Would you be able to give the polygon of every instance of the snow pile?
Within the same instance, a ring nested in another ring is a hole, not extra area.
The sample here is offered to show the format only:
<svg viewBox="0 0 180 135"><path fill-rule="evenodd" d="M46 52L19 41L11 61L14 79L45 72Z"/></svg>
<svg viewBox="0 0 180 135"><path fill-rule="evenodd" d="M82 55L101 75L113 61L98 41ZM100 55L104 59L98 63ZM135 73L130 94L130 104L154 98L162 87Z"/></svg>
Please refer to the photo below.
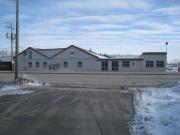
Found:
<svg viewBox="0 0 180 135"><path fill-rule="evenodd" d="M180 83L177 83L173 85L167 85L163 87L157 88L144 88L136 92L134 98L134 103L135 115L130 125L131 125L131 131L132 135L179 135L180 131Z"/></svg>
<svg viewBox="0 0 180 135"><path fill-rule="evenodd" d="M10 84L4 84L6 85L2 85L0 88L0 96L9 95L16 95L25 94L32 93L32 91L26 90L25 89L29 87L24 85Z"/></svg>
<svg viewBox="0 0 180 135"><path fill-rule="evenodd" d="M36 79L25 74L21 74L19 78L18 79L16 84L0 84L0 96L6 95L10 95L25 94L32 93L32 91L28 90L30 88L40 86L50 86L50 84L48 83L41 82Z"/></svg>
<svg viewBox="0 0 180 135"><path fill-rule="evenodd" d="M25 85L32 86L50 86L50 84L49 83L41 82L34 78L25 74L22 74L19 78L19 82Z"/></svg>

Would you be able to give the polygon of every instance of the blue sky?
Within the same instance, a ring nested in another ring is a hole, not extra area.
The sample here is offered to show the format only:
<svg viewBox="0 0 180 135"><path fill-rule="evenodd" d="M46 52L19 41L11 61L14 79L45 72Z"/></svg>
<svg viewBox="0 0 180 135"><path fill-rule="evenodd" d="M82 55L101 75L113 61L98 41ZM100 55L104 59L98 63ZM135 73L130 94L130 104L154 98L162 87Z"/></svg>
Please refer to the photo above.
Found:
<svg viewBox="0 0 180 135"><path fill-rule="evenodd" d="M172 60L176 58L180 58L180 0L20 0L20 44L21 50L29 46L40 48L47 48L66 47L71 44L73 44L86 49L91 49L99 53L116 54L140 54L145 51L165 51L165 42L169 41L168 50L168 60ZM10 42L5 37L6 30L5 26L6 22L13 21L15 20L15 0L0 0L0 49L10 49Z"/></svg>

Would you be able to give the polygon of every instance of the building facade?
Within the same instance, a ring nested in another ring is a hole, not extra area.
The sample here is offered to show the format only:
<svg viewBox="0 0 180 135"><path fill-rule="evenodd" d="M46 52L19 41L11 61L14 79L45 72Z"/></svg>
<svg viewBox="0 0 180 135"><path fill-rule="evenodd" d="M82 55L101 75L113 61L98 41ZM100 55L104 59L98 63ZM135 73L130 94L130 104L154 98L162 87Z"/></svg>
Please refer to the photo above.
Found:
<svg viewBox="0 0 180 135"><path fill-rule="evenodd" d="M98 54L90 50L86 50L73 45L72 45L66 48L48 49L39 49L30 47L26 49L20 53L18 58L19 60L19 69L22 71L77 71L102 71L131 72L166 72L167 54L166 52L145 52L140 55L106 55Z"/></svg>

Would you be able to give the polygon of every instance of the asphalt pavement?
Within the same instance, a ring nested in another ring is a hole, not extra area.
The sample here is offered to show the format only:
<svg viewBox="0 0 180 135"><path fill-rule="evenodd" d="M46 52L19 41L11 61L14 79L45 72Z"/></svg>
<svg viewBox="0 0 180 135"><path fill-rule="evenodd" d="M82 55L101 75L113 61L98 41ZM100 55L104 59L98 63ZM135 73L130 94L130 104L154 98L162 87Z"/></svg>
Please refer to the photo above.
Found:
<svg viewBox="0 0 180 135"><path fill-rule="evenodd" d="M0 97L0 135L130 135L129 130L128 123L131 118L133 113L132 104L132 93L127 91L123 91L116 89L98 89L92 88L54 87L37 87L35 88L26 88L34 91L33 93L25 95L3 96Z"/></svg>

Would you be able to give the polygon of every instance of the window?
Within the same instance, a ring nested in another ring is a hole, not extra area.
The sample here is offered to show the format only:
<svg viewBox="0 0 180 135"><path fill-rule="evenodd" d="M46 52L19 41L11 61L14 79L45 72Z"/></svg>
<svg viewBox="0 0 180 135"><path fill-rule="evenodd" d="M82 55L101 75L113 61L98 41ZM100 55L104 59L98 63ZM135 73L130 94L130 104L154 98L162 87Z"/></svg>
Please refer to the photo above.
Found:
<svg viewBox="0 0 180 135"><path fill-rule="evenodd" d="M157 61L156 64L157 67L164 67L164 61Z"/></svg>
<svg viewBox="0 0 180 135"><path fill-rule="evenodd" d="M118 71L119 63L118 61L112 61L112 71Z"/></svg>
<svg viewBox="0 0 180 135"><path fill-rule="evenodd" d="M83 65L81 61L79 62L78 62L77 66L78 68L82 68Z"/></svg>
<svg viewBox="0 0 180 135"><path fill-rule="evenodd" d="M154 62L152 61L146 61L146 67L150 67L150 68L154 67Z"/></svg>
<svg viewBox="0 0 180 135"><path fill-rule="evenodd" d="M74 55L76 53L74 51L70 51L70 55Z"/></svg>
<svg viewBox="0 0 180 135"><path fill-rule="evenodd" d="M71 50L70 53L70 57L73 58L75 54L74 50Z"/></svg>
<svg viewBox="0 0 180 135"><path fill-rule="evenodd" d="M129 67L130 66L130 62L128 61L123 61L122 65L123 63L123 67Z"/></svg>
<svg viewBox="0 0 180 135"><path fill-rule="evenodd" d="M40 67L40 63L38 62L36 62L36 68L39 68Z"/></svg>
<svg viewBox="0 0 180 135"><path fill-rule="evenodd" d="M64 62L64 68L67 68L68 66L68 62Z"/></svg>
<svg viewBox="0 0 180 135"><path fill-rule="evenodd" d="M28 67L31 68L32 68L32 62L28 62Z"/></svg>
<svg viewBox="0 0 180 135"><path fill-rule="evenodd" d="M32 59L32 52L33 51L29 50L29 59Z"/></svg>
<svg viewBox="0 0 180 135"><path fill-rule="evenodd" d="M102 71L107 71L108 69L108 61L102 61L101 66Z"/></svg>
<svg viewBox="0 0 180 135"><path fill-rule="evenodd" d="M27 56L27 51L24 51L24 54L22 55Z"/></svg>
<svg viewBox="0 0 180 135"><path fill-rule="evenodd" d="M46 68L47 66L47 62L43 62L43 67Z"/></svg>

